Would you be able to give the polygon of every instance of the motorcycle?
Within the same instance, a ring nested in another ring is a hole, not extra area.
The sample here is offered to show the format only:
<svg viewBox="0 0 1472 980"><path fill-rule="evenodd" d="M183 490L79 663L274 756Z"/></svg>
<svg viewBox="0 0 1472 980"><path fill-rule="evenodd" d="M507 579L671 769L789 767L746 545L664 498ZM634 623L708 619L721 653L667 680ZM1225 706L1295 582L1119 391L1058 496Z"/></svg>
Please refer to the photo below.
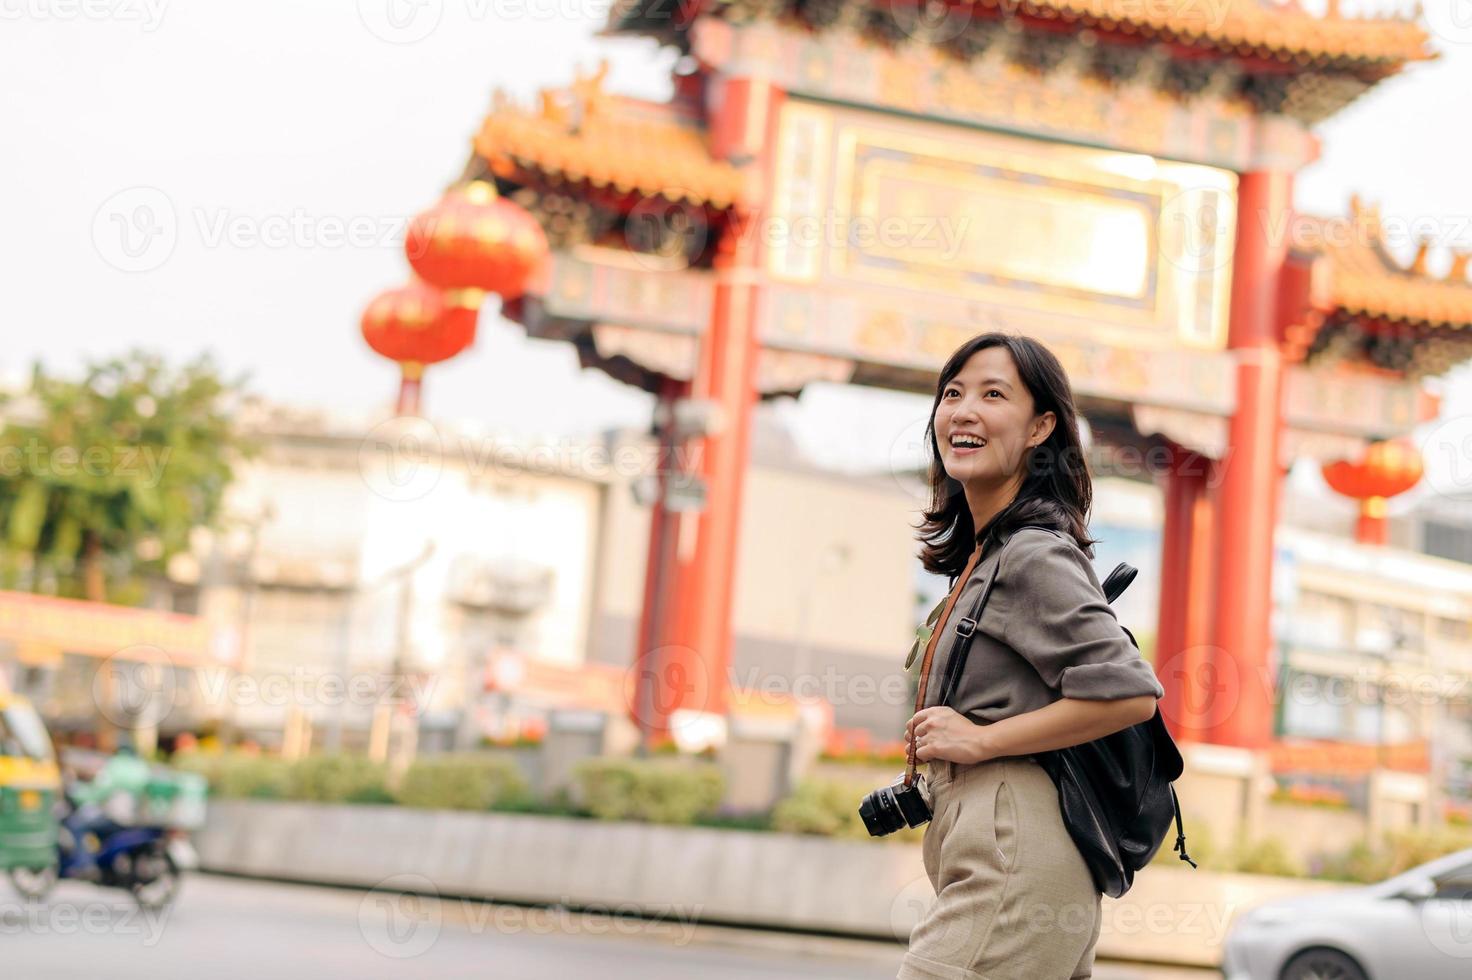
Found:
<svg viewBox="0 0 1472 980"><path fill-rule="evenodd" d="M9 876L15 889L28 899L43 900L61 879L88 881L103 887L115 887L129 892L140 907L150 911L163 909L173 901L179 891L183 871L197 867L197 858L185 830L158 825L137 825L128 814L118 812L130 808L130 802L119 795L101 806L89 803L81 804L68 792L63 793L65 809L60 821L56 862L42 868L11 867Z"/></svg>

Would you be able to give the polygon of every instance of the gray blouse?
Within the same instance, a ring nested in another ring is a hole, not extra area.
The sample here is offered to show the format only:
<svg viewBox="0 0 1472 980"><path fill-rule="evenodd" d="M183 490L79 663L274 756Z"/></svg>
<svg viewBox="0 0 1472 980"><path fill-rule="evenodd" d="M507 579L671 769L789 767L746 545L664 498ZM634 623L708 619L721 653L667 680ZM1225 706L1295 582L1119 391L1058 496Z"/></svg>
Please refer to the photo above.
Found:
<svg viewBox="0 0 1472 980"><path fill-rule="evenodd" d="M1004 546L985 556L971 572L936 644L924 706L938 703L951 654L958 644L957 625L970 612L982 590L995 577L995 583L971 642L971 647L950 706L973 722L986 724L1043 707L1063 697L1094 700L1120 699L1148 694L1160 699L1165 693L1152 668L1129 639L1106 600L1090 560L1071 535L1035 526L1015 530Z"/></svg>

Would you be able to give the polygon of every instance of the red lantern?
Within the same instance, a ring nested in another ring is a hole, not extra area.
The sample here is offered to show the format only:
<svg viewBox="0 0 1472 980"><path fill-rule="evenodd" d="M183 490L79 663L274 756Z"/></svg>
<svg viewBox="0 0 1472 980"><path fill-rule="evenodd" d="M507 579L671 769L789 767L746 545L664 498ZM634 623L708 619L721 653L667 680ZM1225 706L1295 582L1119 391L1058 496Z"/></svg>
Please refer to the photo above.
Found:
<svg viewBox="0 0 1472 980"><path fill-rule="evenodd" d="M434 207L415 217L407 231L405 249L409 263L423 280L446 290L478 290L495 293L508 301L521 295L533 273L547 257L549 248L543 229L527 210L499 196L491 183L478 181L449 190Z"/></svg>
<svg viewBox="0 0 1472 980"><path fill-rule="evenodd" d="M474 339L480 308L453 302L443 291L414 280L405 286L385 291L371 301L362 317L363 337L374 351L401 364L402 378L398 407L399 414L417 414L419 410L419 392L424 366L449 359L468 347Z"/></svg>
<svg viewBox="0 0 1472 980"><path fill-rule="evenodd" d="M1372 443L1359 463L1342 460L1322 466L1322 473L1326 482L1337 492L1360 501L1360 513L1356 528L1356 539L1364 543L1382 545L1387 542L1386 499L1415 487L1423 473L1423 461L1417 449L1404 439Z"/></svg>

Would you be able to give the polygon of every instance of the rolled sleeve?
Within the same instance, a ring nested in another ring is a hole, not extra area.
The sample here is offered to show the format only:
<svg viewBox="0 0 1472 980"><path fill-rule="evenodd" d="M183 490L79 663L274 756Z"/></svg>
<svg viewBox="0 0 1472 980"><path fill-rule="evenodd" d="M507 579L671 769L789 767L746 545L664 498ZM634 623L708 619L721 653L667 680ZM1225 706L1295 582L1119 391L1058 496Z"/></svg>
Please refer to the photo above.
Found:
<svg viewBox="0 0 1472 980"><path fill-rule="evenodd" d="M1105 599L1085 553L1071 540L1047 531L1022 529L1015 534L1030 536L1026 547L1007 548L999 572L997 595L1004 600L1002 640L1031 664L1045 683L1070 699L1108 700L1150 695L1158 699L1165 693L1151 665L1144 660Z"/></svg>

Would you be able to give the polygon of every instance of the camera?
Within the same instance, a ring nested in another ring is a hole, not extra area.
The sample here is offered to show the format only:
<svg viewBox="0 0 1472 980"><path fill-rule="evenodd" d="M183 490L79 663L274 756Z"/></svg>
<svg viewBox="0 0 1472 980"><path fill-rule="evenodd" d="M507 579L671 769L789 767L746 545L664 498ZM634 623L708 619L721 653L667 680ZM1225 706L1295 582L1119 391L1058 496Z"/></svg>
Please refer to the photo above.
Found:
<svg viewBox="0 0 1472 980"><path fill-rule="evenodd" d="M876 837L888 835L906 826L917 827L930 820L932 815L930 804L923 792L924 776L918 774L910 786L904 786L904 775L900 776L891 784L874 791L866 796L860 804L859 813L870 835Z"/></svg>

